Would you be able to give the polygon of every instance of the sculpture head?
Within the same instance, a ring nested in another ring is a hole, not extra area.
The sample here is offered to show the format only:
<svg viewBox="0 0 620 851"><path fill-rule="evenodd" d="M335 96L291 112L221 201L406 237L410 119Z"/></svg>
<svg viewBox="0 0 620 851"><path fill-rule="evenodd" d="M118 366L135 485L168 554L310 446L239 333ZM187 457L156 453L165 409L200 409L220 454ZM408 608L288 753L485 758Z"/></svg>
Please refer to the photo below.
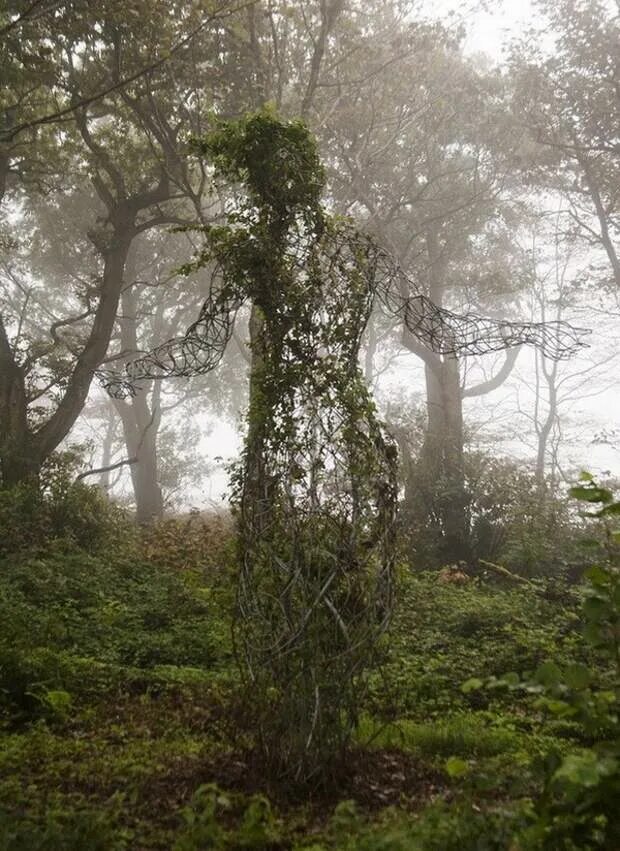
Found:
<svg viewBox="0 0 620 851"><path fill-rule="evenodd" d="M315 221L321 214L320 200L325 181L325 175L318 153L315 139L301 121L283 122L269 106L236 121L221 122L203 138L194 141L194 149L214 165L217 174L233 182L242 184L248 194L250 203L276 220L290 223L296 216L310 217Z"/></svg>

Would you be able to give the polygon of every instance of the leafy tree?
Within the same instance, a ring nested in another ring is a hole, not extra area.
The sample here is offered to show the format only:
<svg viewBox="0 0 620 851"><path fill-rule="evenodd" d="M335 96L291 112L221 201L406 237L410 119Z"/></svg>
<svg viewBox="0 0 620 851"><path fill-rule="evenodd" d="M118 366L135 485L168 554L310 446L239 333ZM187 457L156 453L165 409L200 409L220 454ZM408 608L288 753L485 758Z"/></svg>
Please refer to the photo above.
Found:
<svg viewBox="0 0 620 851"><path fill-rule="evenodd" d="M618 135L620 116L618 43L620 39L619 19L613 3L602 0L540 0L538 6L547 23L541 31L532 30L513 50L510 72L514 80L514 116L525 136L514 160L533 186L560 193L568 200L567 240L578 238L595 254L602 255L606 262L595 260L592 271L605 286L620 287L620 259L617 246L620 235L620 212L617 189L620 178L620 146ZM552 44L551 52L544 42Z"/></svg>
<svg viewBox="0 0 620 851"><path fill-rule="evenodd" d="M3 45L15 70L5 106L4 148L8 173L18 178L6 200L33 211L42 201L32 188L35 164L42 158L53 194L51 205L62 200L61 192L82 193L89 181L97 197L82 226L81 239L86 235L97 263L86 291L64 300L76 312L54 314L48 334L40 324L33 338L15 343L29 297L25 294L13 312L4 310L0 322L0 464L4 486L36 477L43 462L70 432L84 404L95 372L105 358L115 322L131 245L140 234L187 218L180 208L189 204L195 218L198 214L205 174L191 172L180 138L182 128L199 130L203 99L194 110L188 106L201 88L199 50L207 50L209 26L230 9L227 3L208 11L195 4L178 4L173 15L169 3L123 5L112 0L98 9L80 4L54 4L9 30L10 37ZM37 128L48 127L49 149L44 156ZM70 325L74 333L71 347L56 331ZM57 105L52 118L38 121L50 101ZM30 88L18 74L24 63L32 77ZM154 57L155 44L164 56L174 55L174 63ZM44 372L51 358L59 367L52 375ZM33 99L31 83L38 83L42 96ZM3 284L14 291L16 281L9 276ZM31 58L39 52L45 58L43 64Z"/></svg>
<svg viewBox="0 0 620 851"><path fill-rule="evenodd" d="M520 284L521 272L512 234L521 218L520 204L514 199L508 174L512 137L501 108L506 96L501 76L464 57L457 39L441 28L410 23L397 3L389 4L390 14L372 20L372 30L360 39L366 46L338 73L338 82L346 96L321 132L327 143L334 195L342 209L355 212L392 252L418 287L439 306L494 310L498 300L512 299ZM477 385L466 387L462 365L455 355L438 355L401 325L401 344L423 360L427 402L427 427L418 465L412 467L405 498L405 514L436 525L442 542L441 560L471 559L467 520L463 452L463 400L493 391L509 376L518 355L518 348L508 350L494 372Z"/></svg>

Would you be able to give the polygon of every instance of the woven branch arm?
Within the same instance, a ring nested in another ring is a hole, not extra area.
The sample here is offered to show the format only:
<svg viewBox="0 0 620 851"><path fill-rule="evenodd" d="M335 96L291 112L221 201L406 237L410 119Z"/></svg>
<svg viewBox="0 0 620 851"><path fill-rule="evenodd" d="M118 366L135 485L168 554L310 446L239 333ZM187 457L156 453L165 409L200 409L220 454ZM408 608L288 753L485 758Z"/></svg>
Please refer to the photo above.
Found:
<svg viewBox="0 0 620 851"><path fill-rule="evenodd" d="M236 314L244 299L240 294L221 293L214 297L209 297L203 305L198 320L191 325L183 336L172 339L157 347L149 353L127 362L122 371L103 370L97 371L97 377L110 396L120 399L135 396L143 380L158 380L171 377L188 377L207 373L219 364L232 334Z"/></svg>

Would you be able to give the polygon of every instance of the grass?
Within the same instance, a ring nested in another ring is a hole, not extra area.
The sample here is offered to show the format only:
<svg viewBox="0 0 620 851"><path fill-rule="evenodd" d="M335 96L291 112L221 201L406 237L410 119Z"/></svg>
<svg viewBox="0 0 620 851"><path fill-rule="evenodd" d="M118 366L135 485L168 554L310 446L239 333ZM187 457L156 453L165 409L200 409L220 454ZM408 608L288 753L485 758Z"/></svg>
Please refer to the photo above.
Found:
<svg viewBox="0 0 620 851"><path fill-rule="evenodd" d="M47 556L0 564L0 614L4 627L0 642L0 851L81 851L85 849L270 849L390 850L503 848L525 801L537 786L532 762L552 744L565 748L571 730L558 739L545 719L512 694L464 694L459 687L466 678L523 669L555 646L557 655L569 657L577 647L573 598L570 593L548 600L527 588L504 589L481 585L458 589L438 585L432 575L407 578L401 589L399 607L382 674L373 674L355 749L336 797L313 792L302 804L265 785L260 770L247 755L248 737L241 739L235 723L237 680L230 649L231 577L226 571L211 565L171 568L138 559L57 551Z"/></svg>

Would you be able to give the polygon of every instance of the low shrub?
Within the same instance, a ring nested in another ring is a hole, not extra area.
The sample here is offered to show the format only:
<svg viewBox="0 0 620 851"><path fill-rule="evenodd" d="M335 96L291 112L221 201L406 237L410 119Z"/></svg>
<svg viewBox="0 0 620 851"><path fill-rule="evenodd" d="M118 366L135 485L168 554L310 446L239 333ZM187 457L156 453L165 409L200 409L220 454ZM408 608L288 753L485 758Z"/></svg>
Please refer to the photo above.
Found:
<svg viewBox="0 0 620 851"><path fill-rule="evenodd" d="M78 457L74 451L54 455L44 466L38 483L23 483L10 488L0 488L0 558L25 552L35 553L48 551L54 545L68 549L79 548L89 552L105 551L109 553L121 547L126 553L135 543L133 530L124 511L112 502L96 487L76 480Z"/></svg>
<svg viewBox="0 0 620 851"><path fill-rule="evenodd" d="M229 655L227 615L215 604L205 573L181 574L155 565L118 557L109 560L77 551L52 553L43 558L25 558L0 561L0 621L4 625L0 639L0 706L12 720L50 715L50 692L62 691L77 699L119 684L130 668L153 670L159 666L185 666L210 670Z"/></svg>

